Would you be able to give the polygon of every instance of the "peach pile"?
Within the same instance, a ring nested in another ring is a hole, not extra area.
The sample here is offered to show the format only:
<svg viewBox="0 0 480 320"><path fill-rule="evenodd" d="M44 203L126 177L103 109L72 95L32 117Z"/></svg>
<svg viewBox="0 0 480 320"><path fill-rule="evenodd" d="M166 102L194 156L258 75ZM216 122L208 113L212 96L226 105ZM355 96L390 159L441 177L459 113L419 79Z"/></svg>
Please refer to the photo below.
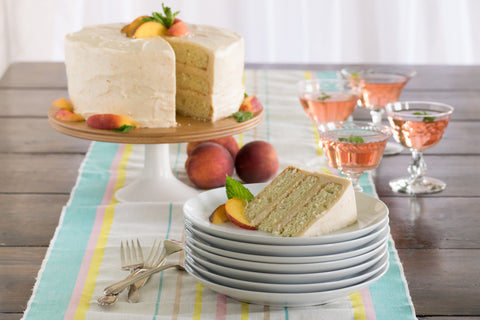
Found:
<svg viewBox="0 0 480 320"><path fill-rule="evenodd" d="M162 4L163 14L155 12L150 16L141 16L135 19L129 24L124 26L120 31L128 37L139 39L140 38L145 38L168 35L178 37L186 36L190 33L188 27L185 22L175 17L179 12L172 13L171 9Z"/></svg>
<svg viewBox="0 0 480 320"><path fill-rule="evenodd" d="M195 147L192 151L185 164L185 169L190 180L198 187L204 189L216 188L225 185L226 175L231 176L234 171L234 162L232 157L228 151L222 146L216 143L208 142L204 142Z"/></svg>
<svg viewBox="0 0 480 320"><path fill-rule="evenodd" d="M245 183L253 183L266 182L276 175L279 167L279 163L278 156L274 147L268 142L258 140L260 141L253 141L243 146L239 151L235 159L235 168L238 175Z"/></svg>
<svg viewBox="0 0 480 320"><path fill-rule="evenodd" d="M233 136L218 138L205 141L191 142L187 144L187 163L194 162L195 166L190 165L186 167L187 174L192 182L198 187L203 188L213 188L225 185L225 172L230 172L230 158L233 164L232 169L235 169L238 175L244 182L249 183L266 182L276 175L279 167L279 162L278 157L273 145L265 141L253 141L244 145L240 150L237 142ZM196 150L199 147L205 148L204 144L209 144L209 150L218 149L210 145L214 144L228 152L204 153L200 156ZM226 157L227 153L231 157Z"/></svg>

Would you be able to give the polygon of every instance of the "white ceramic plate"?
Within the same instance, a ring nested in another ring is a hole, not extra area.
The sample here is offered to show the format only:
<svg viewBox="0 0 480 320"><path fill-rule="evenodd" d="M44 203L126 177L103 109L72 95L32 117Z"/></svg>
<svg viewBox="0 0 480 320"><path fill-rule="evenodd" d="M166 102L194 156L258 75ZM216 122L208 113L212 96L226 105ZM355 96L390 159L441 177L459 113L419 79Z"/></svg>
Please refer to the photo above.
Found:
<svg viewBox="0 0 480 320"><path fill-rule="evenodd" d="M388 251L385 250L379 261L367 270L356 275L339 280L324 282L316 282L300 284L287 284L269 283L254 281L240 280L216 274L189 260L185 260L185 264L188 265L206 279L223 285L239 289L263 292L280 293L304 293L319 292L344 288L350 286L357 284L369 278L378 272L388 264Z"/></svg>
<svg viewBox="0 0 480 320"><path fill-rule="evenodd" d="M291 256L272 256L258 255L246 253L240 253L235 251L227 250L215 247L200 239L193 234L189 234L186 238L186 243L192 247L202 249L211 253L225 257L228 257L233 259L280 264L290 264L294 263L298 264L323 262L349 259L354 263L361 263L373 255L372 251L384 243L380 240L386 239L382 236L377 237L362 247L349 251L339 253L323 255L311 256L289 257Z"/></svg>
<svg viewBox="0 0 480 320"><path fill-rule="evenodd" d="M360 238L339 242L324 244L300 245L291 246L248 243L232 240L217 237L199 230L194 227L186 225L185 227L186 235L192 234L203 240L210 245L219 248L236 252L270 256L313 256L333 254L353 250L361 247L367 244L379 235L387 235L389 231L388 223L383 228L379 229Z"/></svg>
<svg viewBox="0 0 480 320"><path fill-rule="evenodd" d="M198 256L207 261L227 267L239 269L256 272L273 273L316 273L337 270L354 266L358 264L357 259L347 259L314 263L281 264L265 262L258 262L234 259L214 254L205 250L191 246L187 244L185 248L186 252L192 255ZM381 237L379 235L378 240L379 246L387 241L388 232Z"/></svg>
<svg viewBox="0 0 480 320"><path fill-rule="evenodd" d="M228 239L246 242L262 244L293 245L302 245L332 243L354 239L369 233L388 218L388 209L386 205L378 199L364 193L356 193L356 198L358 221L352 225L327 235L315 237L279 237L267 232L247 230L238 227L229 222L221 224L210 224L209 217L218 206L227 201L225 188L217 188L202 193L186 202L183 208L185 218L198 229L210 234ZM251 184L245 185L254 195L262 190L267 184L263 183L261 184Z"/></svg>
<svg viewBox="0 0 480 320"><path fill-rule="evenodd" d="M305 284L325 282L338 281L342 284L341 280L360 275L380 261L384 257L387 252L387 243L385 243L373 251L371 258L361 263L350 267L337 269L331 271L312 273L275 273L275 264L272 264L272 272L256 272L244 270L237 268L223 266L209 261L196 254L191 250L187 251L186 258L192 265L198 265L204 268L211 273L230 278L247 281L277 284ZM297 270L296 265L288 265L293 270Z"/></svg>
<svg viewBox="0 0 480 320"><path fill-rule="evenodd" d="M371 277L355 285L339 289L308 293L282 293L262 292L251 290L243 290L220 284L206 279L186 264L186 269L189 274L205 286L217 292L238 300L254 304L287 307L302 307L323 304L349 295L372 284L385 274L388 269L388 261L387 264L375 274Z"/></svg>

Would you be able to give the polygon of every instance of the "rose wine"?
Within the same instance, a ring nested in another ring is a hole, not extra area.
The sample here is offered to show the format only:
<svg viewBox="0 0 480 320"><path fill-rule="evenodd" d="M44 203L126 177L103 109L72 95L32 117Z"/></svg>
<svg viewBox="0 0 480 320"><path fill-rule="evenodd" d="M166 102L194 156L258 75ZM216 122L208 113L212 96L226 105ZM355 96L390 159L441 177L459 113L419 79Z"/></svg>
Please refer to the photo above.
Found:
<svg viewBox="0 0 480 320"><path fill-rule="evenodd" d="M379 132L356 129L340 129L340 130L324 132L320 134L324 150L330 166L343 170L355 172L362 172L367 170L371 170L377 167L382 157L389 135L383 134Z"/></svg>
<svg viewBox="0 0 480 320"><path fill-rule="evenodd" d="M333 93L325 92L320 93L305 93L300 97L300 101L307 115L317 124L330 122L333 121L344 121L351 115L356 105L359 96L353 94Z"/></svg>
<svg viewBox="0 0 480 320"><path fill-rule="evenodd" d="M389 116L388 119L393 131L393 135L396 141L408 148L420 151L430 148L437 144L441 139L450 119L450 115L437 116L435 115L440 113L432 110L410 109L412 110L396 111L394 117Z"/></svg>
<svg viewBox="0 0 480 320"><path fill-rule="evenodd" d="M396 74L378 73L373 73L366 76L361 80L362 96L362 101L367 108L373 109L384 108L389 103L398 101L403 88L406 84L409 78L408 77Z"/></svg>

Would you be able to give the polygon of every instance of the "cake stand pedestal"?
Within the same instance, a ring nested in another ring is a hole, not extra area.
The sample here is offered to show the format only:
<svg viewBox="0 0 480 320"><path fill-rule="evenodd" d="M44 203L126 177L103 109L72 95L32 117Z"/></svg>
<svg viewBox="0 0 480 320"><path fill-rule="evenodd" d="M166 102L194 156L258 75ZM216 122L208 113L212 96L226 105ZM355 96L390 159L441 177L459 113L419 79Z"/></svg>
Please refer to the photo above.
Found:
<svg viewBox="0 0 480 320"><path fill-rule="evenodd" d="M94 129L87 126L85 122L70 122L59 120L54 116L58 108L52 106L48 113L48 120L51 127L61 133L78 138L95 141L118 143L145 144L145 153L144 166L140 174L135 181L118 190L115 195L118 201L125 202L184 202L197 194L200 190L193 188L179 180L173 175L170 164L169 144L207 140L242 133L259 125L264 120L264 110L255 113L253 119L243 122L237 122L232 116L212 123L177 115L177 126L173 128L140 128L124 133L118 133L111 130Z"/></svg>

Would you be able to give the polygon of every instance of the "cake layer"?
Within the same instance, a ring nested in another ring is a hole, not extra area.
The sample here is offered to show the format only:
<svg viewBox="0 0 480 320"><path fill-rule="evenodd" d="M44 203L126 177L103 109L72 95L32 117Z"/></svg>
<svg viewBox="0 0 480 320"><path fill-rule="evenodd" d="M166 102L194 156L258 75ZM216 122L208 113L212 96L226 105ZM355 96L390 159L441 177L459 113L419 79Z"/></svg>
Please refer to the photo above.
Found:
<svg viewBox="0 0 480 320"><path fill-rule="evenodd" d="M65 60L67 75L69 96L76 112L87 118L94 114L111 113L129 117L137 121L141 127L170 127L175 125L175 55L168 42L159 37L134 40L126 37L119 32L123 24L113 24L89 27L67 36L65 42Z"/></svg>
<svg viewBox="0 0 480 320"><path fill-rule="evenodd" d="M354 223L357 219L355 196L353 188L349 180L331 175L316 173L312 173L293 167L288 167L280 174L245 207L245 214L247 219L261 230L285 237L316 236L329 233Z"/></svg>

